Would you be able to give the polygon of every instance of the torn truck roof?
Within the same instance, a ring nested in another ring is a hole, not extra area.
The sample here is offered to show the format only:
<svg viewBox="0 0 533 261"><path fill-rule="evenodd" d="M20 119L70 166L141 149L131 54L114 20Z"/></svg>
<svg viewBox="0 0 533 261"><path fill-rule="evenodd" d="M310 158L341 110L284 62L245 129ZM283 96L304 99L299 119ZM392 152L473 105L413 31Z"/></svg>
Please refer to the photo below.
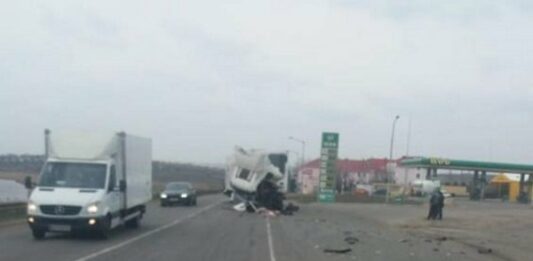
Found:
<svg viewBox="0 0 533 261"><path fill-rule="evenodd" d="M273 182L281 180L285 174L285 166L287 161L287 157L286 153L271 153L259 150L245 150L240 147L236 147L233 154L227 159L226 174L226 191L233 191L238 190L247 193L255 193L260 183L266 179Z"/></svg>

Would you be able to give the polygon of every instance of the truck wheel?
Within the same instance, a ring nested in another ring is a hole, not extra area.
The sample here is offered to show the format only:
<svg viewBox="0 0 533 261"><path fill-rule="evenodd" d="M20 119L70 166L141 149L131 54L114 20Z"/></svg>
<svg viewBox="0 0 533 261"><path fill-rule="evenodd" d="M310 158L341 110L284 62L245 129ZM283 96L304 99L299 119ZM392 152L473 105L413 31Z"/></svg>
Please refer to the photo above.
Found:
<svg viewBox="0 0 533 261"><path fill-rule="evenodd" d="M134 229L139 227L141 218L141 216L140 214L134 218L127 221L126 220L125 226L128 228L132 228Z"/></svg>
<svg viewBox="0 0 533 261"><path fill-rule="evenodd" d="M32 229L32 234L35 239L40 240L44 239L45 237L46 231L42 229Z"/></svg>
<svg viewBox="0 0 533 261"><path fill-rule="evenodd" d="M161 207L165 207L168 205L166 203L162 202L160 203Z"/></svg>
<svg viewBox="0 0 533 261"><path fill-rule="evenodd" d="M112 217L108 216L106 218L102 220L102 222L98 231L98 234L100 238L105 239L109 238L109 234L111 229L111 218Z"/></svg>
<svg viewBox="0 0 533 261"><path fill-rule="evenodd" d="M197 206L197 198L195 197L193 202L193 206Z"/></svg>

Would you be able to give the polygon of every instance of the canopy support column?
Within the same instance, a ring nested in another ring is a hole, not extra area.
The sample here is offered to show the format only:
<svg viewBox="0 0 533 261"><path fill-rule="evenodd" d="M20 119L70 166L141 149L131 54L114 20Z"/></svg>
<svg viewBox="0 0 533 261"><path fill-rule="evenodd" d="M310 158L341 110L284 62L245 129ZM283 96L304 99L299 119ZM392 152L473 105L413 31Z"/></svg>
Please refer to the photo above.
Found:
<svg viewBox="0 0 533 261"><path fill-rule="evenodd" d="M476 169L474 172L472 183L470 187L470 199L473 200L477 200L479 197L478 189L479 177L479 173Z"/></svg>
<svg viewBox="0 0 533 261"><path fill-rule="evenodd" d="M525 177L525 173L521 173L520 175L519 188L517 201L520 203L525 203L526 199L524 196Z"/></svg>
<svg viewBox="0 0 533 261"><path fill-rule="evenodd" d="M532 174L528 174L528 178L529 176L527 183L527 203L531 202L531 193L533 189L533 176Z"/></svg>
<svg viewBox="0 0 533 261"><path fill-rule="evenodd" d="M487 184L486 171L482 171L481 174L481 180L480 184L481 186L480 195L480 200L484 200L486 184Z"/></svg>

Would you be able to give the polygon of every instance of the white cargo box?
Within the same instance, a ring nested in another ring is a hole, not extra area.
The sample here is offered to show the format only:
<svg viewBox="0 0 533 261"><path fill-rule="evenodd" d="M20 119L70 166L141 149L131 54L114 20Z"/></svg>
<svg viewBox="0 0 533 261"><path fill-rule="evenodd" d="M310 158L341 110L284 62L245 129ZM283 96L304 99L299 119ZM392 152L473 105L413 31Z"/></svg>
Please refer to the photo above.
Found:
<svg viewBox="0 0 533 261"><path fill-rule="evenodd" d="M128 208L145 204L152 199L152 152L151 139L134 136L122 132L113 134L111 133L103 134L99 133L69 132L54 132L46 135L46 147L47 155L49 160L74 162L107 161L110 163L114 162L116 167L117 179L126 181L126 186L124 206Z"/></svg>
<svg viewBox="0 0 533 261"><path fill-rule="evenodd" d="M127 195L126 202L127 208L131 208L131 207L144 204L152 199L152 152L151 141L150 139L133 136L125 134L125 145L126 171L125 173L127 186L126 195Z"/></svg>

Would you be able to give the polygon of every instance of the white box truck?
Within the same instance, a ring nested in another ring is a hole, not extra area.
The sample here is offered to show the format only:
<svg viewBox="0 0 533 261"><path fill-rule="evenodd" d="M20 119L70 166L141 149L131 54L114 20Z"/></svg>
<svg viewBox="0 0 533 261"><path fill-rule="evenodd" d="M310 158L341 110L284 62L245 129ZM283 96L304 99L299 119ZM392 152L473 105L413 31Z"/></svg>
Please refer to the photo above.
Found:
<svg viewBox="0 0 533 261"><path fill-rule="evenodd" d="M111 229L121 225L133 228L137 227L146 209L145 204L152 199L152 151L150 139L133 136L122 132L110 135L103 135L72 133L55 133L45 130L45 144L46 160L41 172L39 181L29 197L27 208L27 221L35 238L40 239L44 238L47 232L64 232L93 231L106 238Z"/></svg>

